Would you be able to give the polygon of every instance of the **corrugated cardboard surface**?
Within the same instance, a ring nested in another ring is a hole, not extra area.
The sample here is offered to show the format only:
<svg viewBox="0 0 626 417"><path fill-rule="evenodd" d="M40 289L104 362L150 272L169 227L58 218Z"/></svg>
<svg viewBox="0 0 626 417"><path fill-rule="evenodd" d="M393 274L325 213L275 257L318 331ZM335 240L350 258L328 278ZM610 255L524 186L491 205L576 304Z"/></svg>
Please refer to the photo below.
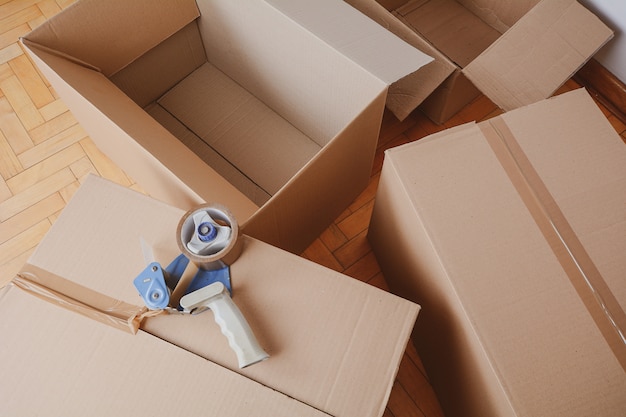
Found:
<svg viewBox="0 0 626 417"><path fill-rule="evenodd" d="M391 84L407 74L407 69L413 69L432 61L432 58L419 57L415 56L415 49L407 43L398 43L396 38L393 34L377 25L372 25L370 20L366 15L359 13L354 13L354 9L344 2L332 0L319 0L315 2L298 2L290 0L265 0L270 4L309 31L314 34L343 55L377 77L387 85Z"/></svg>
<svg viewBox="0 0 626 417"><path fill-rule="evenodd" d="M218 69L209 63L205 63L158 100L158 104L174 117L196 134L212 149L221 155L261 189L270 195L275 194L312 158L319 152L325 143L318 144L253 96Z"/></svg>
<svg viewBox="0 0 626 417"><path fill-rule="evenodd" d="M213 168L216 172L255 204L259 206L268 201L271 196L213 148L207 145L205 141L183 124L164 108L157 103L154 103L146 107L146 112L163 126L209 166Z"/></svg>
<svg viewBox="0 0 626 417"><path fill-rule="evenodd" d="M110 77L111 81L141 107L145 107L153 103L174 85L207 62L206 54L198 30L197 22L193 21L133 61L128 65ZM177 65L163 65L169 62L175 62Z"/></svg>
<svg viewBox="0 0 626 417"><path fill-rule="evenodd" d="M405 1L349 0L358 8L376 17L378 22L400 36L405 36L405 29L413 31L416 36L433 45L440 54L428 53L435 58L435 64L451 66L449 74L462 71L482 92L503 109L510 110L548 97L586 62L606 42L612 37L612 32L598 19L574 0L526 0L522 1L464 0L413 0ZM475 90L467 88L463 82L456 86L455 81L467 81L463 78L451 77L437 83L442 86L435 90L421 109L435 122L442 123L477 96ZM405 100L403 110L398 109L398 103L388 103L390 108L401 120L425 99L417 101ZM400 80L406 86L412 79L417 83L420 70ZM411 43L423 51L419 43ZM374 4L385 6L375 8Z"/></svg>
<svg viewBox="0 0 626 417"><path fill-rule="evenodd" d="M328 416L326 414L265 386L261 385L144 332L131 335L79 315L37 298L10 284L0 291L0 353L2 360L3 379L0 383L0 410L3 415L16 417L40 415L85 416L117 416L138 415L142 416L203 415L238 416L251 415L278 416Z"/></svg>
<svg viewBox="0 0 626 417"><path fill-rule="evenodd" d="M411 144L388 151L370 229L370 239L392 290L422 304L423 310L415 332L415 340L445 412L452 416L546 416L623 415L626 410L626 373L624 369L626 346L616 329L624 329L626 242L626 147L584 90L580 90L531 105L478 125L467 124ZM493 143L506 143L512 148L493 147Z"/></svg>
<svg viewBox="0 0 626 417"><path fill-rule="evenodd" d="M382 414L419 307L412 303L251 238L245 236L242 256L231 267L234 300L248 321L263 348L270 354L270 359L242 370L238 368L236 358L209 311L196 316L180 315L160 316L146 319L139 334L145 339L147 333L154 335L163 343L177 346L178 350L194 354L242 376L331 415L340 416L378 416ZM102 294L133 305L143 305L131 281L145 266L140 241L141 236L152 246L157 260L166 265L179 253L175 240L176 227L183 211L96 177L90 177L75 195L29 261L33 265Z"/></svg>
<svg viewBox="0 0 626 417"><path fill-rule="evenodd" d="M97 2L81 0L24 38L23 45L98 146L150 194L183 209L201 201L220 201L231 209L250 234L298 254L357 196L369 179L388 83L429 63L432 59L405 43L339 0L325 0L323 4L304 1L288 2L258 0L248 3L213 0L144 1L136 1L130 9L124 1ZM214 108L233 92L193 88L194 97L182 94L201 66L208 63L216 67L245 97L245 102L232 103L232 114L219 117ZM154 110L154 101L175 101L177 107L168 109L177 120L185 122L183 128L166 121L168 132L142 109ZM192 142L193 153L170 132L182 132L185 145ZM205 136L210 129L230 135ZM213 147L204 151L198 138ZM116 42L125 43L118 56ZM331 159L336 168L324 171ZM214 168L206 162L220 160ZM315 192L309 193L311 183L316 184ZM204 117L209 110L212 118Z"/></svg>
<svg viewBox="0 0 626 417"><path fill-rule="evenodd" d="M521 19L495 43L464 69L464 73L488 96L504 110L510 110L532 103L549 96L573 74L612 37L612 31L575 0L543 0ZM529 40L529 32L532 36Z"/></svg>

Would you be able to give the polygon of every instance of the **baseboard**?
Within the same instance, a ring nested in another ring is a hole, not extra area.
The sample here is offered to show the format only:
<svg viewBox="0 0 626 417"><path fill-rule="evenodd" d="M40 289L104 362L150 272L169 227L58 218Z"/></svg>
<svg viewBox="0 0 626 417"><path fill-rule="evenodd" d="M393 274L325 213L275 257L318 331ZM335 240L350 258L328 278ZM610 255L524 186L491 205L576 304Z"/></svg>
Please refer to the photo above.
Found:
<svg viewBox="0 0 626 417"><path fill-rule="evenodd" d="M595 95L599 101L612 111L623 123L626 123L626 85L597 61L593 58L575 74L574 79L586 88L590 93Z"/></svg>

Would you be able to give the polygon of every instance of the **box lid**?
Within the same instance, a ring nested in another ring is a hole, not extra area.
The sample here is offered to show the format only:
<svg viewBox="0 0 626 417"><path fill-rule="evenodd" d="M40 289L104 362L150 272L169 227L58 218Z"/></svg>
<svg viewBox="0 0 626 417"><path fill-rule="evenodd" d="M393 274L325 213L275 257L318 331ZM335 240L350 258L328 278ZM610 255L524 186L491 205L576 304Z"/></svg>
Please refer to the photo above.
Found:
<svg viewBox="0 0 626 417"><path fill-rule="evenodd" d="M456 364L450 375L466 380L471 375L459 375L469 365L458 358L459 351L473 352L471 360L481 370L474 375L472 385L487 384L481 388L484 411L499 401L499 415L622 415L626 409L626 345L624 340L626 295L623 273L626 267L626 147L588 94L582 89L530 105L479 124L469 124L388 151L385 162L395 174L417 218L406 217L401 227L423 232L433 248L433 261L440 265L436 276L426 276L418 282L422 288L438 282L448 290L437 300L455 333L442 336L447 342L454 336L456 344L434 353L439 364L425 362L444 408L456 409L457 415L486 415L468 411L459 392L445 391L452 383L433 373L433 368L450 371L452 362ZM426 265L426 259L414 261ZM424 309L433 307L424 301Z"/></svg>
<svg viewBox="0 0 626 417"><path fill-rule="evenodd" d="M533 103L550 96L613 36L613 32L593 14L574 0L542 0L487 49L463 69L464 74L486 95L504 110L509 110Z"/></svg>
<svg viewBox="0 0 626 417"><path fill-rule="evenodd" d="M249 322L258 340L271 357L267 361L239 370L235 356L209 311L196 316L180 315L164 315L144 320L140 334L150 334L329 414L340 416L380 416L383 411L419 307L403 299L251 238L244 236L243 253L231 267L233 299ZM77 192L30 259L29 264L102 295L133 305L144 305L131 282L145 266L140 241L141 236L152 246L157 260L166 265L179 254L174 236L183 211L96 177L91 176Z"/></svg>

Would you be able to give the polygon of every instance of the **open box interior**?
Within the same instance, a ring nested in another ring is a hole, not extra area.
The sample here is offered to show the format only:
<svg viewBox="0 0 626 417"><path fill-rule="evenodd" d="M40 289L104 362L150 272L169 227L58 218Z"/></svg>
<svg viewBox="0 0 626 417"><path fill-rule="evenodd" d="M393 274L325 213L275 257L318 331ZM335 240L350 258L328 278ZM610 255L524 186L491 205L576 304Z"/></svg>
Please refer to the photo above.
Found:
<svg viewBox="0 0 626 417"><path fill-rule="evenodd" d="M358 104L349 104L349 97L374 97L379 94L380 86L372 76L329 48L313 48L315 43L308 40L306 48L298 47L298 42L293 42L282 50L273 50L282 56L272 62L277 70L307 59L306 54L323 54L323 60L310 59L296 71L299 75L291 80L278 74L267 83L262 79L256 79L255 68L238 68L240 76L237 81L213 63L208 44L201 35L202 27L208 27L206 36L212 36L211 27L216 25L198 18L111 76L111 81L212 168L258 206L262 206L328 144L360 111ZM321 102L312 96L322 90L326 90L328 99ZM342 91L343 98L337 99L337 91ZM169 62L177 62L177 66L165 65ZM251 88L246 87L246 81L252 84ZM319 116L313 120L312 113ZM363 103L361 99L352 103Z"/></svg>

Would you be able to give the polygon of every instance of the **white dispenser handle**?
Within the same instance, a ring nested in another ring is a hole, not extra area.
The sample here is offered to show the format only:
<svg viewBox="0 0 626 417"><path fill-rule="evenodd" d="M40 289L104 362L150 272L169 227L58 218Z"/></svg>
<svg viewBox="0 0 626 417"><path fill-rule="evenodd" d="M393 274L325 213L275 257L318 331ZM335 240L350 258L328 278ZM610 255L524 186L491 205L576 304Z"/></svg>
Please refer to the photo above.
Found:
<svg viewBox="0 0 626 417"><path fill-rule="evenodd" d="M236 354L238 360L239 368L243 368L268 358L269 356L260 346L249 325L242 313L232 300L224 285L220 282L216 282L184 296L180 301L180 305L187 311L192 311L201 308L210 308L213 312L216 323L220 326L221 331L227 338L230 347Z"/></svg>

